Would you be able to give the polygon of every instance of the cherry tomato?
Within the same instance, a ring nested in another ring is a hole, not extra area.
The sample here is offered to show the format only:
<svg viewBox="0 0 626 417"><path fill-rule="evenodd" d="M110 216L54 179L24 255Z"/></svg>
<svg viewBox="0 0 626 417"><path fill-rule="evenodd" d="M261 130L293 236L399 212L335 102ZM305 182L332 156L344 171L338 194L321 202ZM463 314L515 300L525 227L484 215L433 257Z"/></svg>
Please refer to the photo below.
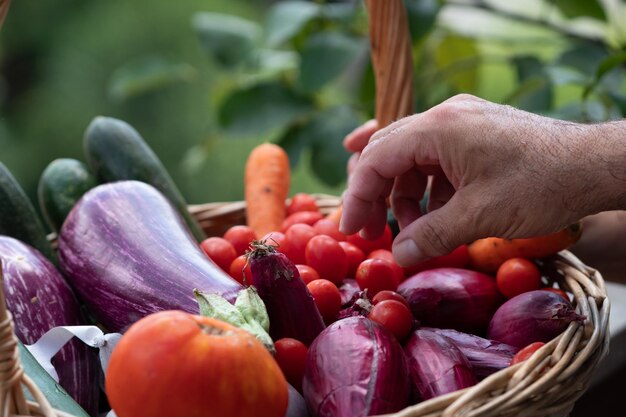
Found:
<svg viewBox="0 0 626 417"><path fill-rule="evenodd" d="M348 260L348 267L347 278L354 278L359 264L366 258L362 250L355 245L346 241L340 241L339 243L345 252Z"/></svg>
<svg viewBox="0 0 626 417"><path fill-rule="evenodd" d="M408 335L411 331L413 326L414 320L412 313L406 305L399 301L390 299L388 300L384 300L374 305L368 316L372 320L380 324L389 330L394 334L398 341L402 342Z"/></svg>
<svg viewBox="0 0 626 417"><path fill-rule="evenodd" d="M284 254L288 254L290 249L289 246L289 242L287 241L284 233L276 231L267 233L264 237L262 237L261 241L265 241L267 245L275 246L276 250Z"/></svg>
<svg viewBox="0 0 626 417"><path fill-rule="evenodd" d="M307 284L315 280L321 279L320 278L320 277L316 270L309 266L310 265L301 264L297 264L295 265L298 270L300 276L306 285Z"/></svg>
<svg viewBox="0 0 626 417"><path fill-rule="evenodd" d="M229 271L229 275L235 279L235 280L244 285L252 285L252 275L250 266L247 263L247 259L246 255L240 255L234 259L230 266ZM245 276L245 282L243 281Z"/></svg>
<svg viewBox="0 0 626 417"><path fill-rule="evenodd" d="M285 232L285 238L288 243L288 249L286 254L294 264L306 264L305 252L306 246L310 239L317 235L312 226L302 223L298 223L289 227Z"/></svg>
<svg viewBox="0 0 626 417"><path fill-rule="evenodd" d="M346 241L346 235L339 231L339 226L335 221L326 218L322 218L315 223L313 227L317 234L327 235L333 238L338 241Z"/></svg>
<svg viewBox="0 0 626 417"><path fill-rule="evenodd" d="M231 264L237 255L234 246L227 240L220 237L209 237L201 242L200 246L206 255L217 265L224 271L228 272Z"/></svg>
<svg viewBox="0 0 626 417"><path fill-rule="evenodd" d="M328 324L332 323L336 319L341 307L341 295L337 286L332 282L326 279L318 279L307 284L307 288L313 297L316 305L325 322Z"/></svg>
<svg viewBox="0 0 626 417"><path fill-rule="evenodd" d="M505 297L510 298L527 291L536 290L540 289L542 285L541 280L541 273L536 265L530 260L522 258L511 258L504 262L498 269L496 276L496 282L498 289Z"/></svg>
<svg viewBox="0 0 626 417"><path fill-rule="evenodd" d="M386 249L377 249L369 253L368 257L367 255L367 259L384 259L390 262L394 268L396 278L399 285L403 281L405 277L404 273L404 269L398 265L393 257L392 252Z"/></svg>
<svg viewBox="0 0 626 417"><path fill-rule="evenodd" d="M347 241L354 244L358 247L364 252L366 256L371 252L376 249L391 249L392 239L393 241L392 231L388 223L385 227L384 232L378 237L372 240L365 239L357 233L352 235L345 236Z"/></svg>
<svg viewBox="0 0 626 417"><path fill-rule="evenodd" d="M522 362L526 360L536 351L546 344L543 342L535 342L528 345L517 352L513 357L510 363L512 365Z"/></svg>
<svg viewBox="0 0 626 417"><path fill-rule="evenodd" d="M302 392L302 381L304 373L307 353L308 349L304 343L296 339L290 338L282 338L275 341L274 344L276 351L275 358L285 377L290 384L300 392Z"/></svg>
<svg viewBox="0 0 626 417"><path fill-rule="evenodd" d="M566 300L570 302L571 302L571 300L569 296L566 292L561 289L552 287L545 287L540 289L543 290L553 292L560 295Z"/></svg>
<svg viewBox="0 0 626 417"><path fill-rule="evenodd" d="M404 268L405 272L405 276L412 276L424 270L446 267L461 268L466 268L469 264L469 254L467 245L461 245L449 254L429 259L418 263L409 267Z"/></svg>
<svg viewBox="0 0 626 417"><path fill-rule="evenodd" d="M297 212L306 211L316 212L319 211L319 208L316 201L314 197L307 193L295 193L287 206L287 216Z"/></svg>
<svg viewBox="0 0 626 417"><path fill-rule="evenodd" d="M344 278L346 278L348 269L348 259L346 253L336 240L326 235L317 235L310 239L305 248L305 254L306 264L312 267L317 271L321 278L331 280L335 285L340 285Z"/></svg>
<svg viewBox="0 0 626 417"><path fill-rule="evenodd" d="M257 238L253 229L248 226L244 225L236 225L231 227L224 233L223 238L230 242L235 249L237 256L242 255L249 249L249 244Z"/></svg>
<svg viewBox="0 0 626 417"><path fill-rule="evenodd" d="M401 302L409 307L408 303L404 297L398 293L394 291L388 290L384 290L377 293L372 299L372 304L376 305L380 302L386 300L395 300Z"/></svg>
<svg viewBox="0 0 626 417"><path fill-rule="evenodd" d="M385 290L390 290L395 291L398 285L395 271L392 264L388 261L383 259L366 259L358 266L355 278L361 290L367 289L368 296L372 298L379 292Z"/></svg>
<svg viewBox="0 0 626 417"><path fill-rule="evenodd" d="M305 211L300 211L294 213L290 215L282 221L281 227L281 231L286 231L291 225L299 223L304 223L312 226L319 220L323 218L323 214L319 212Z"/></svg>

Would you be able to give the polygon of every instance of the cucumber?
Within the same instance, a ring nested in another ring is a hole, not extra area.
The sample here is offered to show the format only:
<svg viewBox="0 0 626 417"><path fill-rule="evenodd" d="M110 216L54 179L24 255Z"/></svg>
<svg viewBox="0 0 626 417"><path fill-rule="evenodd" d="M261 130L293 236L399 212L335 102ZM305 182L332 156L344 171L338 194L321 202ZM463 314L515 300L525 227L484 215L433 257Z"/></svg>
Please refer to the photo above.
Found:
<svg viewBox="0 0 626 417"><path fill-rule="evenodd" d="M47 372L36 360L20 341L18 341L19 352L22 366L26 374L30 377L50 403L53 408L70 414L76 417L90 417L88 413L77 403L71 397ZM32 397L26 389L25 392L27 398L32 400ZM98 383L98 381L93 381L93 383Z"/></svg>
<svg viewBox="0 0 626 417"><path fill-rule="evenodd" d="M45 169L40 178L38 186L38 198L40 209L43 215L44 219L52 230L58 232L71 209L84 193L97 185L97 181L90 171L86 164L75 159L67 158L60 158L52 161Z"/></svg>
<svg viewBox="0 0 626 417"><path fill-rule="evenodd" d="M8 169L0 162L0 235L4 235L12 237L21 241L37 249L56 265L58 265L56 256L48 239L44 225L31 202L20 185Z"/></svg>
<svg viewBox="0 0 626 417"><path fill-rule="evenodd" d="M110 182L122 180L135 180L147 183L159 190L173 205L181 215L192 233L199 243L207 237L201 227L189 212L184 198L162 163L157 156L136 130L130 124L118 119L100 116L93 119L86 131L84 137L84 148L87 164L100 182Z"/></svg>

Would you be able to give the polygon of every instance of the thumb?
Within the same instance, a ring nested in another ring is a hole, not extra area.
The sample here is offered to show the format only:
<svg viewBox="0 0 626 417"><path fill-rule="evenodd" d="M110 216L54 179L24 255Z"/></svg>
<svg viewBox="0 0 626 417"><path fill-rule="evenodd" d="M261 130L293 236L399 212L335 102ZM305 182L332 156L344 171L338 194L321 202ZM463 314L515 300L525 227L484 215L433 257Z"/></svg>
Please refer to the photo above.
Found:
<svg viewBox="0 0 626 417"><path fill-rule="evenodd" d="M470 214L459 191L448 202L439 208L420 217L403 229L396 237L393 244L393 255L397 263L404 267L413 265L418 262L434 257L448 254L461 245L472 241L481 235L481 231L475 227L481 223L473 221L475 217Z"/></svg>

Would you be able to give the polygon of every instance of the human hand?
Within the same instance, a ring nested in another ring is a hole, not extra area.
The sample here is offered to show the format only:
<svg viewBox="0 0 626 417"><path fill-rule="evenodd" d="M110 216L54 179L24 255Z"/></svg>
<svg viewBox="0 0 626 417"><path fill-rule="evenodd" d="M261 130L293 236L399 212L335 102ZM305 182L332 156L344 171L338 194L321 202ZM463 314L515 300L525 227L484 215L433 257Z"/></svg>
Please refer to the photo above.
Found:
<svg viewBox="0 0 626 417"><path fill-rule="evenodd" d="M511 238L535 236L554 232L591 213L601 211L606 201L604 176L598 173L594 161L599 157L597 148L603 146L597 127L551 119L487 101L468 95L458 95L425 112L404 118L375 133L362 151L349 178L348 185L343 197L342 232L349 234L362 230L367 237L381 234L386 220L387 197L402 230L394 240L393 253L398 263L407 266L424 259L449 253L461 244L485 237L496 236ZM419 203L423 196L429 176L432 176L428 214L421 212ZM367 134L361 134L345 140L357 152Z"/></svg>

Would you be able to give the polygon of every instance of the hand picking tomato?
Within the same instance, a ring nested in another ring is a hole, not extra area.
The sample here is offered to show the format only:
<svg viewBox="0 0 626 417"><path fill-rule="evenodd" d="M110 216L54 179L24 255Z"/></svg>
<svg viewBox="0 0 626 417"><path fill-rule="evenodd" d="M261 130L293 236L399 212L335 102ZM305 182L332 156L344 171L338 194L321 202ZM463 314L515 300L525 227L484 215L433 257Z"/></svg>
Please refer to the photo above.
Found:
<svg viewBox="0 0 626 417"><path fill-rule="evenodd" d="M296 339L290 338L282 338L275 341L274 344L276 351L275 358L287 381L300 392L302 392L302 379L303 379L308 349L304 343Z"/></svg>
<svg viewBox="0 0 626 417"><path fill-rule="evenodd" d="M237 281L243 285L251 285L252 281L252 275L251 270L248 264L247 255L241 255L234 259L230 266L229 271L229 275Z"/></svg>
<svg viewBox="0 0 626 417"><path fill-rule="evenodd" d="M408 336L411 331L414 323L414 318L407 305L399 301L388 299L375 304L367 317L380 324L392 332L400 343Z"/></svg>
<svg viewBox="0 0 626 417"><path fill-rule="evenodd" d="M510 366L524 361L528 359L533 353L546 344L543 342L535 342L528 345L517 352L513 357L511 361Z"/></svg>
<svg viewBox="0 0 626 417"><path fill-rule="evenodd" d="M307 193L295 193L291 199L286 209L287 216L297 212L306 211L316 212L320 210L315 199L313 196Z"/></svg>
<svg viewBox="0 0 626 417"><path fill-rule="evenodd" d="M249 417L257 416L284 417L288 403L288 384L279 366L267 349L253 336L248 332L216 319L190 314L180 311L162 311L147 316L134 323L124 334L112 352L105 379L107 397L117 417L178 417L189 416L220 417L228 416Z"/></svg>
<svg viewBox="0 0 626 417"><path fill-rule="evenodd" d="M237 255L234 246L227 240L220 237L209 237L201 242L200 246L206 255L217 265L224 271L228 272L231 264Z"/></svg>
<svg viewBox="0 0 626 417"><path fill-rule="evenodd" d="M318 279L307 284L307 288L313 297L316 305L325 322L328 324L333 322L336 318L341 308L341 295L337 286L331 281L324 279Z"/></svg>
<svg viewBox="0 0 626 417"><path fill-rule="evenodd" d="M249 247L251 242L257 239L257 238L253 229L246 225L236 225L231 227L224 233L223 238L230 242L233 245L238 256L244 254Z"/></svg>
<svg viewBox="0 0 626 417"><path fill-rule="evenodd" d="M387 249L377 249L369 253L367 257L369 259L384 259L390 262L393 267L395 271L395 274L398 284L405 280L404 269L397 264L395 260L391 251Z"/></svg>
<svg viewBox="0 0 626 417"><path fill-rule="evenodd" d="M343 279L347 277L348 264L348 260L345 252L336 240L326 235L317 235L310 239L306 246L305 253L306 264L312 267L317 271L321 278L331 280L335 285L340 285Z"/></svg>
<svg viewBox="0 0 626 417"><path fill-rule="evenodd" d="M541 280L541 273L536 265L530 260L523 258L513 258L504 262L498 269L496 276L496 283L499 291L507 298L511 298L524 292L540 289L542 285Z"/></svg>
<svg viewBox="0 0 626 417"><path fill-rule="evenodd" d="M346 239L349 242L354 244L362 250L366 256L371 252L376 249L391 249L392 241L393 240L392 233L390 226L387 224L385 227L384 231L380 236L373 240L365 239L357 233L347 236Z"/></svg>
<svg viewBox="0 0 626 417"><path fill-rule="evenodd" d="M320 277L316 270L309 266L310 265L301 264L297 264L295 265L298 270L300 276L304 283L308 285L311 282L315 280L320 279Z"/></svg>
<svg viewBox="0 0 626 417"><path fill-rule="evenodd" d="M339 245L343 248L348 260L348 267L347 278L354 278L359 264L366 258L362 250L355 245L346 241L340 241Z"/></svg>
<svg viewBox="0 0 626 417"><path fill-rule="evenodd" d="M361 290L367 290L368 296L373 298L379 292L385 290L390 290L395 291L398 286L395 269L389 261L382 259L366 259L358 266L355 278Z"/></svg>

